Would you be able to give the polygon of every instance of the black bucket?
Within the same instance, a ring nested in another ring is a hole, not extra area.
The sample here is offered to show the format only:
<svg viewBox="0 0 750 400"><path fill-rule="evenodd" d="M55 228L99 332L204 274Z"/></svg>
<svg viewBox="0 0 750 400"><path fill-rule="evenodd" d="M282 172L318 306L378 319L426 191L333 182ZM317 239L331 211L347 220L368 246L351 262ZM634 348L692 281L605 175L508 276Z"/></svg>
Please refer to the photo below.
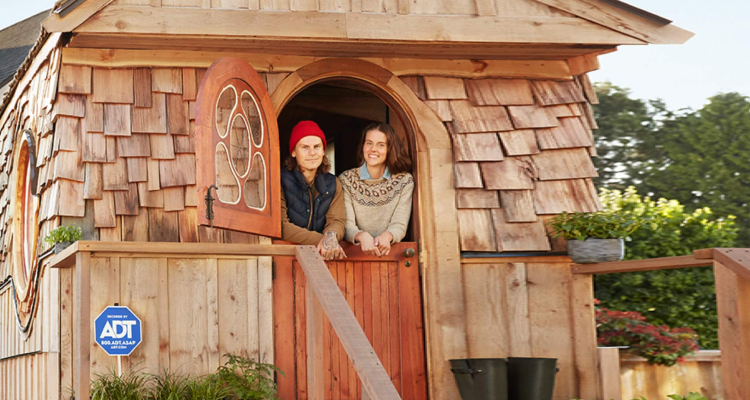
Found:
<svg viewBox="0 0 750 400"><path fill-rule="evenodd" d="M508 400L508 386L507 363L506 359L456 359L450 360L451 366L451 370L454 374L461 397L465 400Z"/></svg>
<svg viewBox="0 0 750 400"><path fill-rule="evenodd" d="M508 392L510 400L552 400L554 387L555 377L557 370L556 365L557 359L551 358L508 358L508 381L509 387Z"/></svg>

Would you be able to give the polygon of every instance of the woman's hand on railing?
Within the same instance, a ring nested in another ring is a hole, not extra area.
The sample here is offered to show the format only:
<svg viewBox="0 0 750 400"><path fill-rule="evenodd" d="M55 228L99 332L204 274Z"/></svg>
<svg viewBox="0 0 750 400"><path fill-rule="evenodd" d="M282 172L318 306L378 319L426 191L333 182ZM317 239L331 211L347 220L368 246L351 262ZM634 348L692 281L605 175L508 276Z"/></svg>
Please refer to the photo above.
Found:
<svg viewBox="0 0 750 400"><path fill-rule="evenodd" d="M380 257L381 253L376 244L375 243L375 239L368 233L363 231L358 233L355 237L355 242L359 242L361 247L362 252L368 255L372 255Z"/></svg>

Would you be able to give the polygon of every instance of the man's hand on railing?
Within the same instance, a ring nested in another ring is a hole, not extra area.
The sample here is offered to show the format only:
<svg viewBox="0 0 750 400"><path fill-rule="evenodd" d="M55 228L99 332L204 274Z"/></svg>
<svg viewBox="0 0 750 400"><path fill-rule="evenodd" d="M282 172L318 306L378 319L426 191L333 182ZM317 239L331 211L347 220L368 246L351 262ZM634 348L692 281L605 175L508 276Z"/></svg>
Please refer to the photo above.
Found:
<svg viewBox="0 0 750 400"><path fill-rule="evenodd" d="M342 259L347 257L344 251L341 247L337 239L335 232L331 231L327 231L324 235L320 242L318 243L317 248L324 260Z"/></svg>

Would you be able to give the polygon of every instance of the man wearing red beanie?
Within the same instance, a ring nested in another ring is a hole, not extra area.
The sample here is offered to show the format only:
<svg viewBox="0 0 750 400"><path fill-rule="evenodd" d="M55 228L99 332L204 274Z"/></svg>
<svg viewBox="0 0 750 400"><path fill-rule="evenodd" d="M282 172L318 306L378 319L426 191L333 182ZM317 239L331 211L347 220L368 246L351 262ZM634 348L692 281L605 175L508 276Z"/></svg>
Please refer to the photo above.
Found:
<svg viewBox="0 0 750 400"><path fill-rule="evenodd" d="M325 135L314 121L301 121L292 130L289 147L290 155L285 161L285 166L281 172L282 191L281 195L282 239L295 243L307 245L316 245L324 259L346 258L345 254L338 242L343 239L346 219L345 208L340 181L329 171L331 166L325 154L326 142Z"/></svg>

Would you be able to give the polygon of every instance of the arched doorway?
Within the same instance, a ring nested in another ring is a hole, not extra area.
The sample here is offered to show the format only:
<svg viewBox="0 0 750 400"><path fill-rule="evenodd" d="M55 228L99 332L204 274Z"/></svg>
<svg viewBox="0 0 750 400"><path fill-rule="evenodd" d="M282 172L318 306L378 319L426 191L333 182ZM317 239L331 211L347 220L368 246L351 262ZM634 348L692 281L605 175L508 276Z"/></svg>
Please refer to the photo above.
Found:
<svg viewBox="0 0 750 400"><path fill-rule="evenodd" d="M417 178L418 207L414 210L413 217L420 221L415 236L419 238L419 265L421 272L428 378L429 390L433 396L436 390L455 387L448 362L449 358L465 358L467 354L463 294L462 280L455 199L451 140L445 126L433 111L423 103L406 83L386 69L362 60L330 58L312 63L287 76L270 95L276 110L282 110L298 93L318 82L342 79L370 85L383 101L397 109L408 123L412 136L411 147Z"/></svg>

